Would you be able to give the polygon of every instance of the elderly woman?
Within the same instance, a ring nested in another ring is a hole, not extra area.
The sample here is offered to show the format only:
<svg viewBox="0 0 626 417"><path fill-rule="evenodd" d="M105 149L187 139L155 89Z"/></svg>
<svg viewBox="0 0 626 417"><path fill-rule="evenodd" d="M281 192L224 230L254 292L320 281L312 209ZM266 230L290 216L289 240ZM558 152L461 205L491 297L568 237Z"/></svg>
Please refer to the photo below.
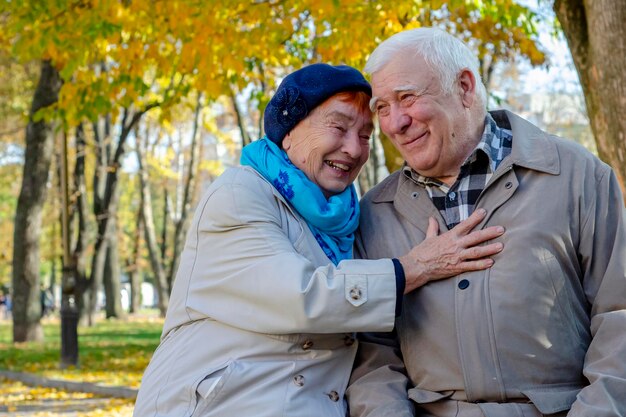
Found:
<svg viewBox="0 0 626 417"><path fill-rule="evenodd" d="M166 317L161 341L145 373L135 407L135 416L245 416L344 417L347 411L344 395L356 350L355 331L391 331L404 294L431 280L492 265L486 257L501 250L501 244L476 245L501 234L500 227L471 232L483 215L477 214L447 233L437 236L436 224L431 223L429 238L400 259L352 260L353 234L358 226L359 208L353 181L368 157L372 120L369 104L371 87L359 72L351 67L314 64L286 76L265 111L265 137L243 148L242 166L229 169L211 185L198 207L188 235Z"/></svg>

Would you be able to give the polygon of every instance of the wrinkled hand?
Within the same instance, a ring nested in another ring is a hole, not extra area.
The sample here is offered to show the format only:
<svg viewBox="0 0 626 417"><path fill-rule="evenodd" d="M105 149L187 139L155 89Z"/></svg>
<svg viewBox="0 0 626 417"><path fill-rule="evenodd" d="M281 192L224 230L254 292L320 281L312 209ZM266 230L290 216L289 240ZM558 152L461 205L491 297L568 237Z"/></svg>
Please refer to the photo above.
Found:
<svg viewBox="0 0 626 417"><path fill-rule="evenodd" d="M433 217L429 218L429 224L425 240L416 246L404 256L398 258L404 269L406 279L405 294L431 281L454 276L464 272L486 269L492 266L494 261L486 257L499 253L503 249L503 244L499 242L481 246L477 245L500 236L504 233L504 228L500 226L489 227L482 230L472 231L486 215L486 210L477 208L470 217L445 233L438 235L438 223Z"/></svg>

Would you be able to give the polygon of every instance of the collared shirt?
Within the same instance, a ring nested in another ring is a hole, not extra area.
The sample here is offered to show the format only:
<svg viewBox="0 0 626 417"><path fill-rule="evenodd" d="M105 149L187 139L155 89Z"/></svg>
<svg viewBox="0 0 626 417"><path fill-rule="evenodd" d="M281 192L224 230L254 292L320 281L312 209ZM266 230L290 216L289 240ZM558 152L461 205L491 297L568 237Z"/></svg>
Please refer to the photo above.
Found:
<svg viewBox="0 0 626 417"><path fill-rule="evenodd" d="M500 163L511 153L512 143L512 131L498 127L491 115L487 114L485 121L485 128L481 140L474 150L462 165L458 176L454 184L450 186L436 179L422 176L406 165L404 169L405 174L426 188L432 201L441 214L449 229L453 227L470 216L475 208L476 201Z"/></svg>

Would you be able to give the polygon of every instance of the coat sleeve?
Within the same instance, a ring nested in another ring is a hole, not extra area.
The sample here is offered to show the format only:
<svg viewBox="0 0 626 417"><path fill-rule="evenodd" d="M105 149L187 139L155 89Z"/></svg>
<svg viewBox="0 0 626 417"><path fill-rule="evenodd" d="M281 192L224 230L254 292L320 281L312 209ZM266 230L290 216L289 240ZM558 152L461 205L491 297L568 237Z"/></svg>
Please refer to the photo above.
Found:
<svg viewBox="0 0 626 417"><path fill-rule="evenodd" d="M349 386L346 395L348 400L351 417L414 417L414 406L407 394L410 382L407 376L396 331L391 332L363 333L358 334L359 345ZM368 258L358 233L355 244L355 256L362 258Z"/></svg>
<svg viewBox="0 0 626 417"><path fill-rule="evenodd" d="M185 249L188 256L182 259L177 279L188 280L183 295L189 321L209 318L246 330L265 333L330 333L391 330L393 326L396 297L394 265L390 259L374 260L344 260L336 267L329 261L328 265L317 267L294 247L302 238L303 230L294 244L285 228L287 220L279 208L281 203L273 193L269 184L241 170L235 179L213 189L197 210Z"/></svg>
<svg viewBox="0 0 626 417"><path fill-rule="evenodd" d="M572 417L616 417L626 415L626 403L623 398L626 390L626 228L623 197L615 175L608 167L604 166L603 174L597 182L593 195L589 200L586 218L582 221L579 251L583 275L583 284L586 295L591 307L591 333L592 339L586 355L583 371L590 384L581 390L568 415Z"/></svg>

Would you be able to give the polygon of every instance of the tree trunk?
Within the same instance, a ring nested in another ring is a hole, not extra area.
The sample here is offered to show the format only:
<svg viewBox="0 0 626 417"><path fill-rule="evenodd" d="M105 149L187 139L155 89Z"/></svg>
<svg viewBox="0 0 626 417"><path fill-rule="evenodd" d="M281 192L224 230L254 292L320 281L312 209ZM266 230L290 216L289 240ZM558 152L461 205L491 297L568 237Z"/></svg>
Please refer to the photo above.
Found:
<svg viewBox="0 0 626 417"><path fill-rule="evenodd" d="M257 68L259 73L260 87L260 96L266 96L267 92L267 86L265 74L265 67L262 61L258 59L257 64ZM257 138L261 138L263 135L264 128L263 124L264 120L264 111L266 107L267 103L265 101L259 108L258 129L258 133Z"/></svg>
<svg viewBox="0 0 626 417"><path fill-rule="evenodd" d="M94 249L94 253L92 257L90 283L90 291L88 311L88 325L91 326L95 324L95 314L99 306L99 299L98 294L102 287L104 271L105 266L108 240L98 237Z"/></svg>
<svg viewBox="0 0 626 417"><path fill-rule="evenodd" d="M130 314L135 314L139 312L141 307L141 283L139 271L135 268L136 264L132 265L128 264L129 269L127 272L129 278L130 288L129 311Z"/></svg>
<svg viewBox="0 0 626 417"><path fill-rule="evenodd" d="M242 139L242 148L251 142L250 136L247 129L245 125L245 121L238 104L236 98L236 93L231 86L230 92L230 96L234 111L236 115L238 125Z"/></svg>
<svg viewBox="0 0 626 417"><path fill-rule="evenodd" d="M59 74L50 61L42 61L41 74L35 91L26 132L26 140L25 157L21 189L17 204L15 217L12 285L13 289L13 341L18 342L43 340L43 333L40 321L41 315L40 292L40 268L39 239L41 231L42 209L46 199L48 178L53 151L53 124L44 120L35 121L35 116L38 111L57 102L62 82Z"/></svg>
<svg viewBox="0 0 626 417"><path fill-rule="evenodd" d="M138 267L138 263L141 241L141 233L143 229L142 205L141 203L137 213L137 219L136 228L134 234L134 247L131 257L127 262L127 271L130 283L130 294L129 313L138 313L141 307L141 278Z"/></svg>
<svg viewBox="0 0 626 417"><path fill-rule="evenodd" d="M158 106L158 102L146 106L144 110L136 112L132 115L129 109L124 109L121 124L121 131L117 140L115 151L112 151L109 124L105 121L104 134L100 134L97 125L94 130L95 136L98 143L98 166L95 172L94 185L94 212L96 216L98 234L96 240L92 262L91 279L91 290L90 319L94 314L97 301L97 294L102 284L108 249L108 245L112 240L117 238L113 224L110 220L116 216L119 197L118 187L119 171L122 159L125 153L125 146L130 132L143 115L151 108Z"/></svg>
<svg viewBox="0 0 626 417"><path fill-rule="evenodd" d="M121 293L120 270L117 231L117 220L114 215L108 219L112 231L109 235L109 240L107 246L107 253L104 270L103 281L105 289L106 303L106 318L124 318L125 315L121 303Z"/></svg>
<svg viewBox="0 0 626 417"><path fill-rule="evenodd" d="M153 214L147 169L144 160L144 147L142 138L137 138L136 153L139 167L142 215L144 230L144 235L154 276L155 284L158 297L157 303L161 316L165 316L169 300L169 295L165 272L159 251Z"/></svg>
<svg viewBox="0 0 626 417"><path fill-rule="evenodd" d="M89 301L88 294L89 284L86 273L87 267L87 259L86 255L87 241L87 223L88 209L85 172L85 158L86 146L84 128L81 123L76 129L75 139L76 151L76 157L74 173L74 193L72 217L76 218L77 228L76 233L71 232L71 236L75 236L75 240L72 244L73 249L72 254L73 258L75 284L76 286L75 291L79 315L81 323L86 323Z"/></svg>
<svg viewBox="0 0 626 417"><path fill-rule="evenodd" d="M98 294L101 289L103 280L104 268L107 250L106 246L108 241L105 237L108 217L106 199L106 184L107 170L111 156L111 144L110 133L111 129L109 116L105 116L93 124L93 130L96 147L96 167L94 171L93 186L93 211L96 219L97 229L97 233L91 265L91 274L89 282L90 288L90 300L88 308L88 324L93 325L93 317L98 306Z"/></svg>
<svg viewBox="0 0 626 417"><path fill-rule="evenodd" d="M50 283L48 289L49 290L50 300L51 312L55 312L59 301L56 297L57 278L56 274L57 268L57 259L53 257L51 260L52 268L51 266Z"/></svg>
<svg viewBox="0 0 626 417"><path fill-rule="evenodd" d="M555 0L554 9L564 31L583 89L588 113L600 158L612 166L617 176L623 191L625 191L626 169L626 102L626 45L626 0Z"/></svg>
<svg viewBox="0 0 626 417"><path fill-rule="evenodd" d="M202 107L202 97L200 96L198 100L194 115L194 123L191 135L190 155L188 169L188 173L184 187L183 197L180 214L175 223L174 242L172 258L168 275L168 280L170 291L177 271L186 231L188 228L189 213L191 209L191 203L195 196L197 183L196 179L199 163L198 157L200 141L199 138L200 115Z"/></svg>
<svg viewBox="0 0 626 417"><path fill-rule="evenodd" d="M171 201L168 190L164 181L163 186L163 202L162 225L161 233L160 252L160 258L161 266L165 271L165 262L167 250L168 236L168 220L172 217L172 206ZM145 179L147 180L146 183L149 188L149 184L147 168L144 165L144 171L146 175ZM168 286L168 293L171 293L171 282ZM144 153L146 153L142 151L142 159Z"/></svg>

